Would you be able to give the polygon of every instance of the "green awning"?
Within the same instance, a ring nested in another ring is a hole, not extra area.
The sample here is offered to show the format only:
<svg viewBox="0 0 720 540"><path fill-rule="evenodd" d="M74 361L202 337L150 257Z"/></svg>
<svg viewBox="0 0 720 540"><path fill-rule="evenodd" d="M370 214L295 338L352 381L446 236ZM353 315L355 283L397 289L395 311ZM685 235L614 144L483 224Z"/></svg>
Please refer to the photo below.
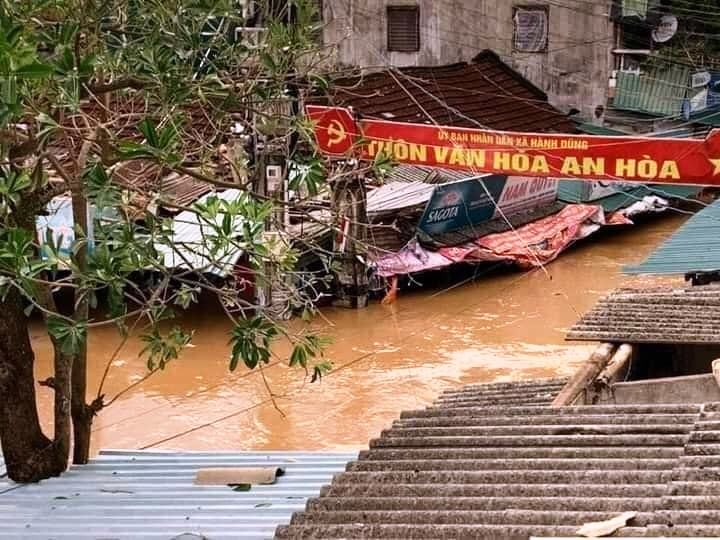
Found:
<svg viewBox="0 0 720 540"><path fill-rule="evenodd" d="M720 270L720 199L693 216L674 234L649 256L645 261L638 265L625 267L623 271L628 274L651 274L660 275L683 274L691 272Z"/></svg>

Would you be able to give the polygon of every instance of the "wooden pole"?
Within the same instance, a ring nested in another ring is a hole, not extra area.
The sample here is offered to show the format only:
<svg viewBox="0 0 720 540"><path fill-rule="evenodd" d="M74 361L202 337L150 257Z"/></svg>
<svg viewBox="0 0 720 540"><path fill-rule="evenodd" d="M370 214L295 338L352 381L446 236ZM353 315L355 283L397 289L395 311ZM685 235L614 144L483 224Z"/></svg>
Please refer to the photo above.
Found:
<svg viewBox="0 0 720 540"><path fill-rule="evenodd" d="M578 369L565 386L556 397L551 406L558 407L572 405L581 392L587 388L605 368L610 361L617 348L617 344L603 343L595 350L587 361Z"/></svg>
<svg viewBox="0 0 720 540"><path fill-rule="evenodd" d="M598 383L605 384L605 385L614 383L620 373L628 364L632 357L633 351L633 347L628 344L623 344L617 350L610 361L602 372L597 378Z"/></svg>

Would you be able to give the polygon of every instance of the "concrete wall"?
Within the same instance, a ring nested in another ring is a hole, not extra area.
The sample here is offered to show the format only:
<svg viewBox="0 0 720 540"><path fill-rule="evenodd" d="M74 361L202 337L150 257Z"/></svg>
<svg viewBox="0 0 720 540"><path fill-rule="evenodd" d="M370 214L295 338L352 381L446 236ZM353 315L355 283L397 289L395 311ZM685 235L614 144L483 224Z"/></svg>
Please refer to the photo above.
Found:
<svg viewBox="0 0 720 540"><path fill-rule="evenodd" d="M549 95L551 103L565 111L577 107L586 118L592 118L596 107L606 105L608 81L611 68L614 27L609 18L610 0L600 0L592 4L586 0L554 0L549 3L544 0L523 1L499 0L324 0L324 43L335 48L335 59L342 64L363 67L437 65L470 60L482 49L491 49ZM513 51L513 6L548 6L550 30L547 53L519 53ZM418 5L420 10L420 51L416 53L388 52L386 42L386 9L388 5Z"/></svg>
<svg viewBox="0 0 720 540"><path fill-rule="evenodd" d="M712 374L677 377L612 384L612 394L604 394L599 404L654 404L720 402L720 387Z"/></svg>

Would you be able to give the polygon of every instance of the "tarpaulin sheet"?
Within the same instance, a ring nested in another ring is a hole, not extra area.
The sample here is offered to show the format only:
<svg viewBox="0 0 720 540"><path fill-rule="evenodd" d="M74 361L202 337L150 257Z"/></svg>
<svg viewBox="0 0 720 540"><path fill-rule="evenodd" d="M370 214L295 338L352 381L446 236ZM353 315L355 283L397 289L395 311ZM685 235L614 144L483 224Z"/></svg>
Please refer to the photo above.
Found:
<svg viewBox="0 0 720 540"><path fill-rule="evenodd" d="M607 219L601 206L593 205L568 205L558 213L511 231L489 235L468 243L435 251L426 250L415 239L397 253L384 255L375 261L378 275L387 277L443 268L459 262L476 262L509 261L526 268L543 265L553 260L574 242L591 234L604 225L623 224L631 223L628 219L620 215Z"/></svg>

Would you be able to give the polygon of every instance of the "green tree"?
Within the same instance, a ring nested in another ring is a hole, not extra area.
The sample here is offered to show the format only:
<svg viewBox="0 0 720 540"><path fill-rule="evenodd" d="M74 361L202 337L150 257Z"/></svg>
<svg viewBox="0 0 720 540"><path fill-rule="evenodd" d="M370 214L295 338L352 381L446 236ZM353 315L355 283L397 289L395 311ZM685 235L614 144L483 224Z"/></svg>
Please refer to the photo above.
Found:
<svg viewBox="0 0 720 540"><path fill-rule="evenodd" d="M297 280L277 279L273 275L292 275L297 253L282 240L270 242L264 231L286 204L252 182L257 175L246 144L258 139L298 164L292 187L313 194L325 180L324 165L310 155L300 160L296 142L306 140L309 128L297 114L293 98L325 82L319 73L324 60L316 42L318 17L312 2L303 0L261 3L207 0L0 0L0 299L0 438L9 476L18 482L31 482L64 472L72 447L74 463L87 462L93 417L114 400L87 386L87 334L100 325L114 325L122 336L142 332L149 376L175 360L192 341L192 332L171 323L175 313L189 307L202 290L217 295L233 325L228 348L230 370L242 364L252 369L270 362L272 341L285 338L294 345L289 360L317 380L330 367L322 358L323 339L308 333L292 333L263 305L242 301L234 288L203 278L203 269L227 266L230 254L240 248L248 257L260 283L269 280L282 289L288 308L312 313L312 301ZM38 419L33 374L34 355L28 332L28 315L41 316L54 348L54 374L42 383L54 390L54 437L44 435ZM215 197L190 207L179 204L147 179L173 175L220 190L237 189L240 194L231 200ZM69 250L58 237L37 238L36 221L54 197L70 195L75 228ZM192 213L204 232L202 246L178 246L174 241L169 220L156 210L160 207ZM244 30L246 17L262 21L263 32ZM56 292L73 297L71 310L56 304ZM151 285L134 279L140 269L154 278ZM241 4L261 4L257 14Z"/></svg>

